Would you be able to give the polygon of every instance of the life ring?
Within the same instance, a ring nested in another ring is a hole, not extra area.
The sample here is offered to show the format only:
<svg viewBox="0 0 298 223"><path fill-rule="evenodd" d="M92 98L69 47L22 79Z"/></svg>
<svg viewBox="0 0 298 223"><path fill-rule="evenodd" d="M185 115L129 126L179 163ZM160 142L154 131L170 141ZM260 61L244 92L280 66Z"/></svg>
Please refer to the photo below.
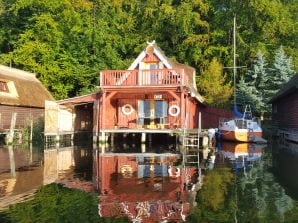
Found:
<svg viewBox="0 0 298 223"><path fill-rule="evenodd" d="M168 111L171 116L175 116L174 117L179 115L180 111L180 109L178 105L172 105L170 106Z"/></svg>
<svg viewBox="0 0 298 223"><path fill-rule="evenodd" d="M134 110L132 106L130 104L126 104L122 106L121 110L124 115L128 115L132 114Z"/></svg>

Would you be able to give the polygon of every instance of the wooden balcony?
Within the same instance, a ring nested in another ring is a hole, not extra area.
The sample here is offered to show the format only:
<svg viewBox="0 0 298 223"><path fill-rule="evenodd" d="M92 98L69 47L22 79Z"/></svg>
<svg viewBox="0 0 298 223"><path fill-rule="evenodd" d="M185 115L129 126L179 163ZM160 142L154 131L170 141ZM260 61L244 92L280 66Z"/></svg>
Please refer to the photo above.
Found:
<svg viewBox="0 0 298 223"><path fill-rule="evenodd" d="M188 78L185 74L183 69L149 69L147 70L106 70L100 72L100 87L120 87L118 88L125 87L148 87L152 86L152 87L181 85L188 84Z"/></svg>

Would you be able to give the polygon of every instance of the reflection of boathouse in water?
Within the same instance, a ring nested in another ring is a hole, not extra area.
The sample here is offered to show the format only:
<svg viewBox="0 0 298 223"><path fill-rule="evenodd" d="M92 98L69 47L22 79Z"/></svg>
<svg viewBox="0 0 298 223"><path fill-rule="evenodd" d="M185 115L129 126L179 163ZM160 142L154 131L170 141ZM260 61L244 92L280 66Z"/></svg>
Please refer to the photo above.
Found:
<svg viewBox="0 0 298 223"><path fill-rule="evenodd" d="M99 204L99 214L106 217L110 216L123 217L127 216L131 220L141 222L159 222L161 219L169 221L182 222L189 213L190 205L187 195L188 191L186 185L190 183L197 177L195 168L176 168L171 165L181 159L180 155L174 154L153 154L149 153L131 154L103 154L96 151L95 165L97 174L97 186L101 193Z"/></svg>
<svg viewBox="0 0 298 223"><path fill-rule="evenodd" d="M158 133L171 134L180 132L184 129L191 130L201 128L217 127L218 123L218 117L223 116L230 117L232 113L207 107L202 97L197 91L195 78L196 74L195 69L189 66L171 60L164 55L163 51L153 42L147 44L146 48L140 53L127 70L105 70L100 72L100 92L84 96L66 99L55 102L46 102L45 136L69 134L70 133L92 133L94 140L106 141L108 137L117 134L125 135L126 133L137 134L142 142L147 140L147 135Z"/></svg>
<svg viewBox="0 0 298 223"><path fill-rule="evenodd" d="M127 217L131 220L147 223L156 222L163 220L182 222L189 213L192 204L190 201L191 186L196 182L198 175L196 168L192 167L183 168L175 164L182 162L182 158L180 154L163 153L162 154L150 153L105 153L99 149L92 150L88 149L69 147L55 149L46 149L44 152L44 184L55 182L63 183L69 187L89 190L93 187L100 192L99 199L99 214L103 217ZM93 186L87 182L79 182L75 177L72 170L77 169L87 169L91 164L93 167L92 176Z"/></svg>

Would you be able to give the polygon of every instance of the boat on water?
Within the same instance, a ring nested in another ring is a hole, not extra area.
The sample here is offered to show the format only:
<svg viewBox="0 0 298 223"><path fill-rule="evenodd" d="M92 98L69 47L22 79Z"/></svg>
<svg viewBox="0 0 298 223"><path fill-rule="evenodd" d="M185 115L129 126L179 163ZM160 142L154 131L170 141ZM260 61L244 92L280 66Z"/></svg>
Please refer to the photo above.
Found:
<svg viewBox="0 0 298 223"><path fill-rule="evenodd" d="M240 142L251 142L266 143L266 140L262 138L262 131L260 119L252 117L252 113L251 110L250 105L245 105L245 109L244 113L239 112L236 101L236 69L239 68L236 64L236 34L235 36L236 30L236 18L234 18L233 53L234 60L233 62L234 84L234 103L233 107L234 117L229 119L223 118L219 120L219 127L218 129L222 139L225 140Z"/></svg>
<svg viewBox="0 0 298 223"><path fill-rule="evenodd" d="M266 143L266 140L262 138L263 134L261 126L261 122L259 118L253 117L252 116L251 110L249 105L246 105L244 114L239 113L236 106L234 106L234 117L232 118L221 118L219 121L219 127L218 129L221 135L221 138L224 140L240 142L251 142Z"/></svg>

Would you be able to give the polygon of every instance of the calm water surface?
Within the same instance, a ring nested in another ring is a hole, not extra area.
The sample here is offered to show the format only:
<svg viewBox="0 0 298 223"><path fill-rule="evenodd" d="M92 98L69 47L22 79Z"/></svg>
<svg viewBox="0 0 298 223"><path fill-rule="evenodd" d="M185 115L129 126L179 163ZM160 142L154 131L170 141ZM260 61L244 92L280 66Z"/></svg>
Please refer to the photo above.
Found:
<svg viewBox="0 0 298 223"><path fill-rule="evenodd" d="M32 197L36 189L43 185L47 185L54 182L62 184L70 188L76 188L98 194L98 215L105 217L126 217L135 222L183 222L194 207L196 196L195 190L200 187L203 181L203 191L197 194L202 198L197 198L198 206L201 211L200 218L207 222L298 222L298 145L288 142L283 144L273 143L273 145L261 146L253 144L246 144L224 143L218 144L216 149L204 149L199 153L200 161L199 169L196 164L188 165L186 157L172 146L159 145L143 148L139 146L130 147L124 144L112 147L92 148L92 146L67 146L51 147L44 150L42 148L29 146L5 147L0 148L0 211L10 204L21 202ZM204 188L208 179L224 167L234 176L227 183L234 193L226 193L220 185L216 188L218 181L211 182L214 187Z"/></svg>

